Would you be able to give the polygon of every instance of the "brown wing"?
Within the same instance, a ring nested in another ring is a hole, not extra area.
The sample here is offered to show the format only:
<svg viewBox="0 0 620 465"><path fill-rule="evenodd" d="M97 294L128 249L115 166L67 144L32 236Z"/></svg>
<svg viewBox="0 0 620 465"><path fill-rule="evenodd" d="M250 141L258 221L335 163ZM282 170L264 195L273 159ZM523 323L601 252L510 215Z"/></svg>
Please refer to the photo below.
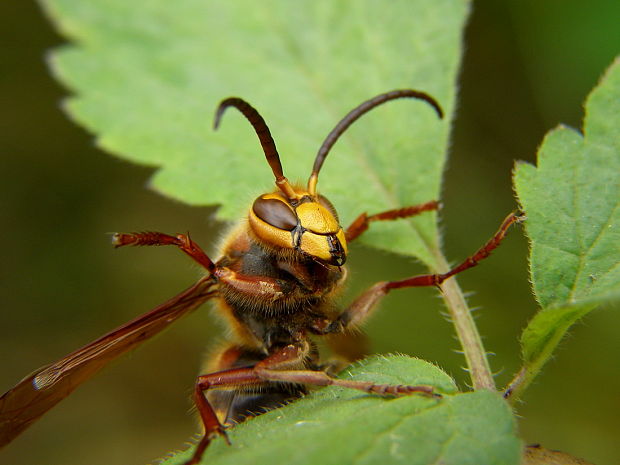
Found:
<svg viewBox="0 0 620 465"><path fill-rule="evenodd" d="M98 339L52 364L38 370L24 379L0 398L0 448L9 443L32 423L67 396L82 383L89 379L106 365L119 356L160 332L177 319L195 309L215 294L215 280L208 276L203 278L186 290L154 309L119 327Z"/></svg>

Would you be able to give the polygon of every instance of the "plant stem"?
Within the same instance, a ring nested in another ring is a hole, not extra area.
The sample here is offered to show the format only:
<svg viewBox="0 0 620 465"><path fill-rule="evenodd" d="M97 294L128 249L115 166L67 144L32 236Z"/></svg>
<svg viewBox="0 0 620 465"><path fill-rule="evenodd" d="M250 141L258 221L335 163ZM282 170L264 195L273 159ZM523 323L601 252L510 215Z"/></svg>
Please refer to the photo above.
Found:
<svg viewBox="0 0 620 465"><path fill-rule="evenodd" d="M454 276L444 282L441 286L443 297L454 324L456 332L462 347L474 390L486 389L495 390L496 388L480 336L462 291ZM449 269L448 263L442 253L436 248L435 255L440 270L445 270Z"/></svg>
<svg viewBox="0 0 620 465"><path fill-rule="evenodd" d="M518 400L523 391L528 386L531 381L533 377L528 370L526 366L523 366L519 371L512 380L506 387L503 394L505 399L507 399L510 403L514 404L515 401Z"/></svg>

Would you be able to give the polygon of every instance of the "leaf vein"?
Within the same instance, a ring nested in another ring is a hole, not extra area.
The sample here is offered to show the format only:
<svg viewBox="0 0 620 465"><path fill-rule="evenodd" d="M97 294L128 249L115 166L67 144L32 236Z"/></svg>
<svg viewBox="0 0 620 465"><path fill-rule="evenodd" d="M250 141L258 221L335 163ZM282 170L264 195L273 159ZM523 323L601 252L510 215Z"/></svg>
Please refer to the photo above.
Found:
<svg viewBox="0 0 620 465"><path fill-rule="evenodd" d="M579 257L579 261L576 273L575 274L575 279L571 290L569 294L569 301L574 300L575 294L577 291L577 286L581 276L585 269L585 261L587 257L599 240L603 237L606 227L614 216L620 204L616 202L616 205L611 209L609 214L605 221L601 222L601 226L597 234L597 235Z"/></svg>

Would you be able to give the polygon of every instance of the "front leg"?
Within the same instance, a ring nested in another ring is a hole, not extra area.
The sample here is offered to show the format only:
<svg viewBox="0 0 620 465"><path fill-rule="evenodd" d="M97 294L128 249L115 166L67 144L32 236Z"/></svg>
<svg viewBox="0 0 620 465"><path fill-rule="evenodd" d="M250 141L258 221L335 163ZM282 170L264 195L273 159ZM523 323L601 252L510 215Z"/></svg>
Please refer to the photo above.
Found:
<svg viewBox="0 0 620 465"><path fill-rule="evenodd" d="M236 272L227 267L217 265L209 258L199 245L192 240L188 234L171 235L159 232L142 232L138 233L114 233L112 242L115 247L134 246L160 246L171 245L177 247L206 269L219 281L244 294L269 301L276 301L287 296L300 297L306 294L312 290L295 288L285 281L269 277L249 275Z"/></svg>
<svg viewBox="0 0 620 465"><path fill-rule="evenodd" d="M435 286L440 287L445 280L459 273L475 266L482 260L488 257L494 249L498 247L506 235L511 225L525 221L525 216L514 211L503 221L495 235L489 240L477 251L461 263L444 273L420 275L397 281L384 281L377 283L362 293L335 321L317 320L313 329L317 333L322 334L337 333L358 325L368 318L381 298L394 289L413 287Z"/></svg>
<svg viewBox="0 0 620 465"><path fill-rule="evenodd" d="M112 238L112 244L117 248L127 246L157 246L172 245L177 247L211 273L215 271L216 266L199 245L192 240L188 234L169 235L161 232L135 232L133 233L115 233Z"/></svg>
<svg viewBox="0 0 620 465"><path fill-rule="evenodd" d="M264 276L248 275L234 271L226 267L217 267L214 272L214 276L222 283L234 289L239 293L250 298L258 299L265 302L275 302L284 299L297 299L307 297L312 294L312 291L301 286L297 286L285 280Z"/></svg>
<svg viewBox="0 0 620 465"><path fill-rule="evenodd" d="M376 221L380 221L393 220L415 216L423 212L437 210L440 206L439 202L433 200L422 204L386 211L369 216L365 213L360 214L346 230L345 235L347 242L351 242L367 230L371 222Z"/></svg>

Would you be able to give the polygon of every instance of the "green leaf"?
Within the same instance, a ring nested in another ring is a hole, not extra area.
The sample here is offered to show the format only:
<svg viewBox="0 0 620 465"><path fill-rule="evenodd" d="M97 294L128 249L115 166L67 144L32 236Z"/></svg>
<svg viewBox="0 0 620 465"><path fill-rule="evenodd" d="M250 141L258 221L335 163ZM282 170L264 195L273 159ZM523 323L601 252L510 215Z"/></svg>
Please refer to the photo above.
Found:
<svg viewBox="0 0 620 465"><path fill-rule="evenodd" d="M418 395L389 399L349 389L333 387L322 389L282 409L275 410L234 427L229 433L232 446L227 446L222 439L216 440L207 451L201 463L212 465L235 464L335 464L381 464L507 465L520 463L521 445L516 435L514 418L509 407L498 394L486 390L459 395L451 378L436 367L424 361L404 356L375 357L351 368L344 378L394 384L432 384L445 396L441 400ZM191 456L190 450L163 462L167 465L181 464Z"/></svg>
<svg viewBox="0 0 620 465"><path fill-rule="evenodd" d="M74 93L66 105L70 115L96 135L99 147L126 159L158 168L151 182L154 188L172 197L196 205L221 204L218 214L223 220L239 218L258 194L274 189L273 178L251 127L238 113L227 114L219 132L210 130L212 114L220 99L233 95L246 99L264 115L277 142L286 176L305 184L321 140L350 109L374 95L397 88L416 88L435 96L446 113L442 122L423 101L393 101L361 119L335 146L321 173L318 188L336 204L345 227L362 211L375 212L438 199L454 105L461 36L469 4L466 0L439 0L430 5L423 0L393 0L390 4L369 0L321 0L312 2L193 0L134 2L122 0L42 0L52 18L72 43L51 55L54 72ZM208 463L231 460L235 463L290 462L318 463L381 462L408 463L517 464L520 450L510 409L494 392L455 394L454 384L445 374L424 362L405 359L392 367L374 362L356 369L355 377L399 383L430 383L449 394L441 400L418 396L389 400L340 389L324 389L304 400L236 427L231 435L235 445L229 449L218 440L208 452ZM414 219L376 225L361 239L368 244L415 256L433 268L444 261L438 247L436 214L426 214Z"/></svg>
<svg viewBox="0 0 620 465"><path fill-rule="evenodd" d="M531 242L531 276L535 295L542 308L529 324L522 336L522 348L525 365L521 374L523 387L529 383L549 357L570 326L601 303L620 298L620 60L616 60L587 101L583 135L567 127L559 127L548 134L539 150L537 167L526 164L518 164L514 179L517 193L528 218L526 229Z"/></svg>
<svg viewBox="0 0 620 465"><path fill-rule="evenodd" d="M238 219L258 194L274 188L273 177L250 125L238 114L227 114L219 132L211 130L211 119L218 101L232 95L243 97L260 110L270 127L281 153L285 174L293 181L307 182L315 153L326 135L347 111L372 96L396 88L416 88L434 95L448 114L441 122L429 106L419 101L392 102L361 119L333 149L320 176L319 188L338 208L345 226L364 210L370 213L438 199L454 103L462 30L469 6L466 0L437 0L430 8L427 1L395 0L389 6L374 0L306 1L194 0L131 2L124 0L43 0L44 5L63 33L75 43L52 53L54 73L74 92L66 107L75 120L96 134L98 146L128 160L157 167L151 186L164 194L194 205L220 204L219 218ZM430 213L415 219L376 225L361 240L370 245L415 256L430 266L436 266L437 239L436 214Z"/></svg>

